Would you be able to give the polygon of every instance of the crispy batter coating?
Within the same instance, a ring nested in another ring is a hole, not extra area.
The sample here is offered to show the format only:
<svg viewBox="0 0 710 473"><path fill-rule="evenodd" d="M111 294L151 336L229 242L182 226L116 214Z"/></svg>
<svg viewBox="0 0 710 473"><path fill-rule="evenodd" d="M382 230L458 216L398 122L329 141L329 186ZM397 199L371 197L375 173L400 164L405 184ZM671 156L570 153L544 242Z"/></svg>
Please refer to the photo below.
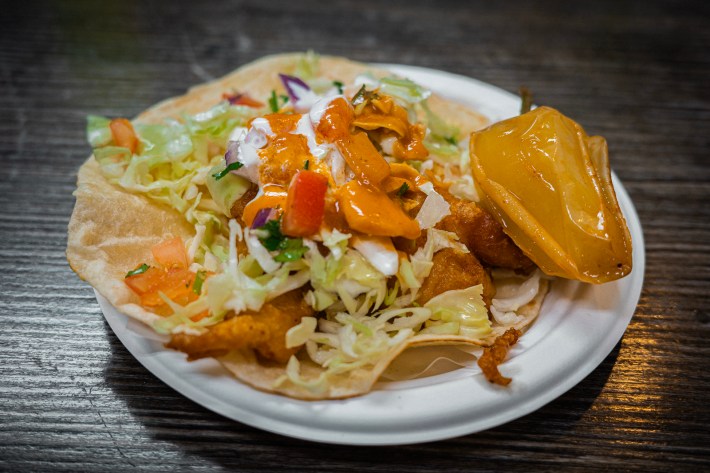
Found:
<svg viewBox="0 0 710 473"><path fill-rule="evenodd" d="M247 204L255 198L258 192L258 186L252 185L242 196L233 203L230 212L233 217L239 220L242 225L244 224L242 217L245 208Z"/></svg>
<svg viewBox="0 0 710 473"><path fill-rule="evenodd" d="M473 202L465 201L447 195L451 208L451 214L443 219L436 227L456 233L462 241L474 255L487 265L517 270L528 271L534 267L534 263L526 256L504 232L502 226L486 211Z"/></svg>
<svg viewBox="0 0 710 473"><path fill-rule="evenodd" d="M258 313L245 312L208 328L206 333L199 335L193 335L182 333L173 335L166 347L187 353L190 361L201 358L226 355L230 350L247 348L253 349L265 359L285 363L297 349L286 349L285 344L285 335L288 330L299 323L302 317L314 315L313 309L304 301L300 290L293 290L266 303Z"/></svg>
<svg viewBox="0 0 710 473"><path fill-rule="evenodd" d="M502 226L485 210L473 202L459 199L452 195L443 186L437 186L437 190L447 201L450 205L451 214L445 217L436 227L440 229L456 233L460 239L478 259L487 265L529 272L535 265L515 244L504 232ZM402 238L395 238L394 243L398 250L412 254L426 242L426 235L424 231L418 240L409 240ZM409 213L413 218L420 209L425 197L422 193L410 193L407 198L410 204Z"/></svg>
<svg viewBox="0 0 710 473"><path fill-rule="evenodd" d="M486 270L471 253L462 253L450 248L444 248L433 255L433 266L429 275L424 281L417 296L417 302L423 305L432 298L446 291L464 289L479 284L483 284L483 299L487 306L490 306L491 300L495 293L495 288Z"/></svg>
<svg viewBox="0 0 710 473"><path fill-rule="evenodd" d="M513 379L502 376L498 369L498 365L504 361L507 355L508 350L510 346L514 345L523 333L514 328L510 328L502 335L497 338L490 347L486 348L477 363L482 370L489 382L505 386L510 383Z"/></svg>

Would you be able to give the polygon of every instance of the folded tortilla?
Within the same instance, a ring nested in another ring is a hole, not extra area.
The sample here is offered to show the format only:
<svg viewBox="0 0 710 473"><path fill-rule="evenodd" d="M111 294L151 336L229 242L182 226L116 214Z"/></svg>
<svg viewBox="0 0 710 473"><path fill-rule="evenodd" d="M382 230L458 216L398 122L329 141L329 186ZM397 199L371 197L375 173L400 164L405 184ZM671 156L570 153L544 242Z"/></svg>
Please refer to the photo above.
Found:
<svg viewBox="0 0 710 473"><path fill-rule="evenodd" d="M125 271L151 259L151 248L167 238L177 235L185 241L194 236L194 229L181 214L142 195L128 192L112 184L102 174L93 155L79 168L76 204L69 223L67 257L72 269L112 303L121 312L150 326L161 317L142 308L138 303L139 298L124 283ZM285 366L261 360L250 351L234 351L220 361L240 380L258 389L301 399L331 399L351 397L369 392L380 375L401 352L411 346L450 344L470 344L486 346L510 327L498 327L494 325L492 334L483 339L469 339L462 336L416 335L391 351L376 364L331 378L327 392L316 393L287 382L275 388L274 382L285 373ZM138 123L159 123L168 118L179 119L182 114L194 114L208 109L221 101L223 93L238 90L256 98L266 97L272 90L282 88L278 73L293 74L301 54L284 54L266 57L245 66L220 79L193 88L184 95L166 100L141 113L134 121ZM430 109L460 129L464 136L488 124L485 117L459 104L432 95L428 102ZM320 57L320 77L350 83L360 74L367 71L378 77L392 75L386 71L338 57ZM542 279L539 292L533 301L519 310L520 320L514 327L523 330L532 323L540 311L542 301L548 289L548 281ZM302 355L301 373L304 377L317 376L322 369Z"/></svg>

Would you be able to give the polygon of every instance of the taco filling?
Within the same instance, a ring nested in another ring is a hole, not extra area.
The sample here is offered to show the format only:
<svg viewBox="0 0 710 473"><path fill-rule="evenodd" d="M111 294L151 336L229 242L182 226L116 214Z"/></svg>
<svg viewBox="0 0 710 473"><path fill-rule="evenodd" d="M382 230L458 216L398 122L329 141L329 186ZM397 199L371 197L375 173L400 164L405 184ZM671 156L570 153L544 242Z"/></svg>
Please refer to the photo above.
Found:
<svg viewBox="0 0 710 473"><path fill-rule="evenodd" d="M73 267L124 312L143 321L170 339L165 346L186 353L188 358L218 357L237 377L258 388L306 399L345 397L365 393L395 356L410 345L438 343L466 343L489 346L510 328L516 333L534 321L550 280L508 235L498 207L479 203L480 186L473 179L468 134L486 124L482 117L437 97L415 83L356 63L309 54L271 57L176 100L165 102L134 120L89 117L88 135L94 156L82 169L68 252Z"/></svg>

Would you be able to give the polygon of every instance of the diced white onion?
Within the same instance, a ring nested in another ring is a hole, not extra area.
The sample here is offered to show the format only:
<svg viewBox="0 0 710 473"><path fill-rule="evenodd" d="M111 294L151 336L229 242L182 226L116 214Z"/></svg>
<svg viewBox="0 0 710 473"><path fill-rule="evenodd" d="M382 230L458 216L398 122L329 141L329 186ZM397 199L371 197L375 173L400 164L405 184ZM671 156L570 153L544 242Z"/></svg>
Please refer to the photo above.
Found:
<svg viewBox="0 0 710 473"><path fill-rule="evenodd" d="M394 143L397 141L397 137L392 136L384 138L380 141L380 145L382 150L386 155L390 155L391 157L394 153L393 148Z"/></svg>
<svg viewBox="0 0 710 473"><path fill-rule="evenodd" d="M417 222L419 223L420 229L424 230L434 226L445 217L450 214L450 206L442 196L432 189L428 194L423 204L416 217Z"/></svg>

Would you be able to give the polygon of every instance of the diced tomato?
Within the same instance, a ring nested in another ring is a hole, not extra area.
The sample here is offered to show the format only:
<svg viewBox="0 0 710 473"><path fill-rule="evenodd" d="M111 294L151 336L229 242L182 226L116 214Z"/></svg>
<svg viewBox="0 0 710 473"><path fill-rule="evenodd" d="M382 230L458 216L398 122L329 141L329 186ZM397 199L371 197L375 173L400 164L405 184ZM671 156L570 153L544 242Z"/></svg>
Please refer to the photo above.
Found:
<svg viewBox="0 0 710 473"><path fill-rule="evenodd" d="M283 233L290 236L309 236L317 233L323 220L325 205L325 196L328 185L327 177L313 171L300 170L294 177L289 187L282 225Z"/></svg>
<svg viewBox="0 0 710 473"><path fill-rule="evenodd" d="M156 261L165 268L179 267L178 268L188 268L188 258L184 243L180 237L176 237L162 242L156 245L152 249L152 253Z"/></svg>
<svg viewBox="0 0 710 473"><path fill-rule="evenodd" d="M131 276L125 278L125 282L137 295L141 296L155 290L153 289L159 286L163 278L164 270L155 267L151 267L143 273Z"/></svg>
<svg viewBox="0 0 710 473"><path fill-rule="evenodd" d="M229 101L231 105L241 105L254 108L261 108L265 106L265 104L259 101L252 98L246 93L230 94L224 93L223 96L224 99Z"/></svg>
<svg viewBox="0 0 710 473"><path fill-rule="evenodd" d="M112 135L114 143L118 146L128 148L134 154L138 144L138 139L131 122L124 118L112 119L109 125Z"/></svg>
<svg viewBox="0 0 710 473"><path fill-rule="evenodd" d="M167 270L155 268L151 268L159 272L159 276L154 277L156 280L147 291L140 292L135 290L129 280L138 276L126 278L126 282L141 298L141 306L152 308L159 307L165 304L164 300L160 297L159 293L163 293L166 297L180 305L185 305L194 300L199 296L194 292L192 287L195 279L195 273L183 268L172 268Z"/></svg>
<svg viewBox="0 0 710 473"><path fill-rule="evenodd" d="M193 288L197 275L188 269L188 257L181 237L176 237L155 245L151 250L158 265L148 268L145 272L125 278L125 284L139 296L141 305L160 315L169 315L173 312L160 295L162 293L171 300L180 305L185 305L197 299L198 295Z"/></svg>
<svg viewBox="0 0 710 473"><path fill-rule="evenodd" d="M180 305L185 305L198 297L192 289L192 286L196 275L187 269L174 268L167 271L162 286L158 289L162 292L170 299Z"/></svg>

